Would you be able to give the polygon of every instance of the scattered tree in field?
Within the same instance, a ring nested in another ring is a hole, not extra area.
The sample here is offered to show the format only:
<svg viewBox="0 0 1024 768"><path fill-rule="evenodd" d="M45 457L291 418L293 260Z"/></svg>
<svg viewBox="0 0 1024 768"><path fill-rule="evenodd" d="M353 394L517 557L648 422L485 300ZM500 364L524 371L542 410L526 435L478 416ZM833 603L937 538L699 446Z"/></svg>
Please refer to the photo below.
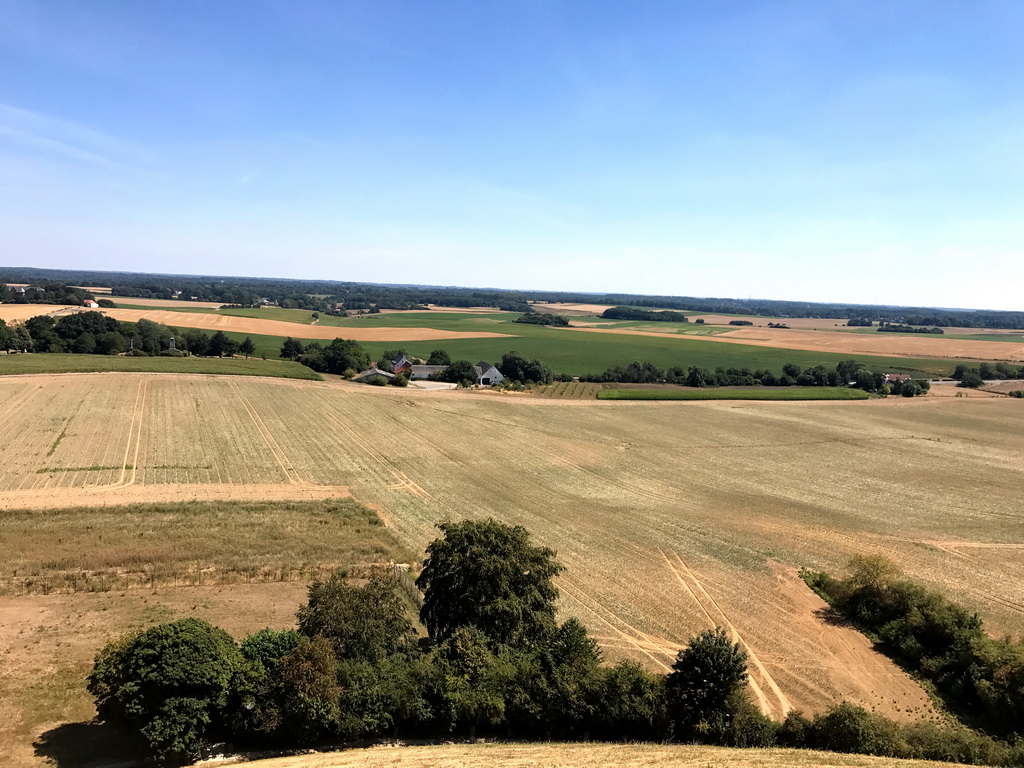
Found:
<svg viewBox="0 0 1024 768"><path fill-rule="evenodd" d="M250 336L247 336L241 343L239 346L239 351L244 355L247 360L255 351L255 346Z"/></svg>
<svg viewBox="0 0 1024 768"><path fill-rule="evenodd" d="M508 526L489 519L482 521L445 522L437 525L444 535L428 545L424 567L416 582L425 594L420 617L434 641L443 642L459 627L476 627L493 641L515 646L543 643L555 630L555 602L558 594L552 580L562 569L551 549L532 545L526 530L520 526Z"/></svg>
<svg viewBox="0 0 1024 768"><path fill-rule="evenodd" d="M294 360L301 356L304 352L304 350L302 342L291 337L287 337L283 344L279 355L283 358Z"/></svg>
<svg viewBox="0 0 1024 768"><path fill-rule="evenodd" d="M223 357L232 357L238 350L238 344L222 331L217 331L210 340L208 354L212 356Z"/></svg>

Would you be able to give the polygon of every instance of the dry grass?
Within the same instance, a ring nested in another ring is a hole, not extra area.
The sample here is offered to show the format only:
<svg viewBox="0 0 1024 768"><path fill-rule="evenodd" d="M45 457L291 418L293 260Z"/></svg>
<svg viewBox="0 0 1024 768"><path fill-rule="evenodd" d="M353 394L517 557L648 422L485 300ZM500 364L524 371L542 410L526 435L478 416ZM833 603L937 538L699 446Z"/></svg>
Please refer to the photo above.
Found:
<svg viewBox="0 0 1024 768"><path fill-rule="evenodd" d="M661 768L768 768L826 766L841 768L933 768L952 764L789 749L735 749L684 745L587 743L583 744L518 744L480 743L419 746L382 746L329 753L310 754L263 760L246 764L259 768L481 768L501 765L505 768L596 768L636 766L655 766Z"/></svg>
<svg viewBox="0 0 1024 768"><path fill-rule="evenodd" d="M417 553L435 534L434 523L446 518L491 516L528 527L537 541L556 548L567 569L560 581L563 610L587 622L611 658L632 657L663 671L692 634L712 624L729 624L757 659L754 674L765 708L779 715L790 706L816 711L843 697L901 719L929 714L928 700L916 685L850 631L824 621L820 604L794 576L797 566L839 570L854 552L884 552L917 578L978 610L995 631L1024 632L1024 560L1020 559L1024 441L1019 428L1020 400L932 398L851 403L620 403L369 388L346 384L127 375L96 377L66 375L0 383L0 425L11 438L0 450L0 507L119 503L152 495L185 493L251 499L253 491L309 497L349 488L356 499L378 505L401 541ZM120 465L118 470L37 473L40 468Z"/></svg>
<svg viewBox="0 0 1024 768"><path fill-rule="evenodd" d="M0 519L0 548L6 553L0 578L0 594L22 594L26 592L99 591L145 586L296 580L337 567L366 571L390 562L411 563L417 556L397 543L374 512L349 499L313 502L210 502L136 505L127 507L81 508L40 511L7 511Z"/></svg>

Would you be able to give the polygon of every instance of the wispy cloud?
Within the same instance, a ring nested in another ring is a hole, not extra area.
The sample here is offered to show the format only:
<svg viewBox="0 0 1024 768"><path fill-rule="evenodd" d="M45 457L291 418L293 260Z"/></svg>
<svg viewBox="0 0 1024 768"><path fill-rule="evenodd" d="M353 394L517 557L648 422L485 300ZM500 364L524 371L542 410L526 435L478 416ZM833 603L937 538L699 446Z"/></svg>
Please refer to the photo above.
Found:
<svg viewBox="0 0 1024 768"><path fill-rule="evenodd" d="M156 159L153 153L115 136L78 123L53 117L45 114L0 103L0 140L4 140L47 153L83 162L107 166L150 164Z"/></svg>

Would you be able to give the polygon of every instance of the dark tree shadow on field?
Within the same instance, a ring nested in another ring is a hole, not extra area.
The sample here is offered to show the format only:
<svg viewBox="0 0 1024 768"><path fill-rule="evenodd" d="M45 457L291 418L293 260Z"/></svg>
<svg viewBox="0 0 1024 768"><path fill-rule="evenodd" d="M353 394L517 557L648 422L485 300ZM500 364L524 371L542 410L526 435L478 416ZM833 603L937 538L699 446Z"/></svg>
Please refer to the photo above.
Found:
<svg viewBox="0 0 1024 768"><path fill-rule="evenodd" d="M855 628L851 621L832 606L828 605L818 609L814 613L817 618L828 625L847 628Z"/></svg>
<svg viewBox="0 0 1024 768"><path fill-rule="evenodd" d="M92 768L100 766L141 763L147 756L144 742L134 734L95 721L64 724L42 733L33 745L36 755L50 760L58 768Z"/></svg>

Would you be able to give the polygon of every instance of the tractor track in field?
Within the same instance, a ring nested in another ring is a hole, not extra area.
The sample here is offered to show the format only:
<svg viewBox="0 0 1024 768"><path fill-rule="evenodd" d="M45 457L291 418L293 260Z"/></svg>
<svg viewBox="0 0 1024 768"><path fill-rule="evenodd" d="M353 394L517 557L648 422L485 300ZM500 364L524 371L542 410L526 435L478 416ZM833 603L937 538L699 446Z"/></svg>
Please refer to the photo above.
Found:
<svg viewBox="0 0 1024 768"><path fill-rule="evenodd" d="M674 657L675 652L671 646L666 643L663 645L624 620L598 600L578 587L571 587L562 579L558 584L559 589L627 643L628 647L648 657L652 662L665 671L670 671L670 666L664 663L658 656ZM603 614L606 614L623 626L626 630L619 628ZM652 651L652 646L657 649Z"/></svg>
<svg viewBox="0 0 1024 768"><path fill-rule="evenodd" d="M756 653L739 633L717 601L707 590L674 549L672 554L678 564L674 564L666 553L658 549L667 565L687 592L699 606L713 628L720 625L712 615L712 610L720 616L733 641L741 646L746 652L749 659L775 698L778 706L773 707L762 687L752 674L747 677L762 710L767 715L774 715L777 708L781 720L793 707L789 700L760 660Z"/></svg>

